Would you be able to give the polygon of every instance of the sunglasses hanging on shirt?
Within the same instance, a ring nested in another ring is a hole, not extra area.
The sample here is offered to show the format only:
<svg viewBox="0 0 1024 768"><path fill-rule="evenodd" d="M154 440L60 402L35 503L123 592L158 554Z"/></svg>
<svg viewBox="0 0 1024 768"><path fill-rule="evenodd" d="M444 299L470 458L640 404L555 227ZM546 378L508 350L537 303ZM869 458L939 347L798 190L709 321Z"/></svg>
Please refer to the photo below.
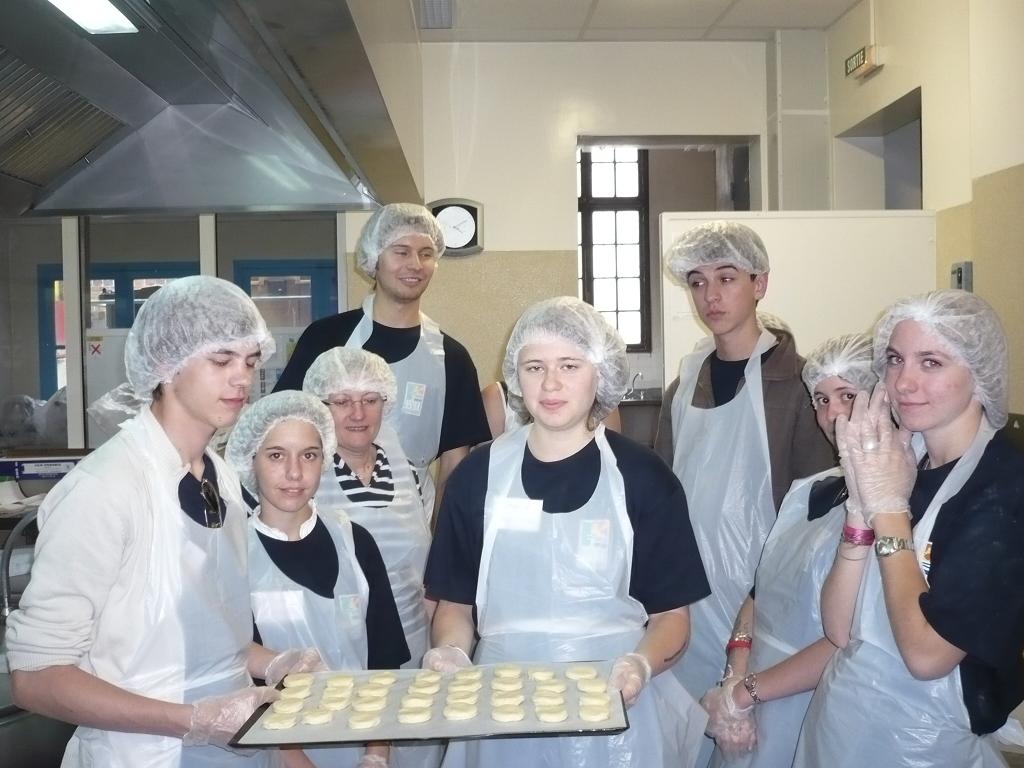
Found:
<svg viewBox="0 0 1024 768"><path fill-rule="evenodd" d="M216 486L208 480L204 478L200 484L200 489L204 504L205 520L206 527L211 528L219 528L223 526L224 514L224 508L222 500Z"/></svg>

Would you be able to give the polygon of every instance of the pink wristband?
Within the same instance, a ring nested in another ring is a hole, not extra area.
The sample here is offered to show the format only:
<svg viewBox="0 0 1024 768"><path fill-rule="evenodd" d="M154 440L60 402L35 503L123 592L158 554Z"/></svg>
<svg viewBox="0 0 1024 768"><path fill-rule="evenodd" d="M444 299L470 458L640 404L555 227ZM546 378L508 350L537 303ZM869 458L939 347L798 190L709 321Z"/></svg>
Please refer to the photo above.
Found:
<svg viewBox="0 0 1024 768"><path fill-rule="evenodd" d="M871 546L876 538L873 530L869 528L867 529L857 528L844 524L841 541L845 543L857 546Z"/></svg>

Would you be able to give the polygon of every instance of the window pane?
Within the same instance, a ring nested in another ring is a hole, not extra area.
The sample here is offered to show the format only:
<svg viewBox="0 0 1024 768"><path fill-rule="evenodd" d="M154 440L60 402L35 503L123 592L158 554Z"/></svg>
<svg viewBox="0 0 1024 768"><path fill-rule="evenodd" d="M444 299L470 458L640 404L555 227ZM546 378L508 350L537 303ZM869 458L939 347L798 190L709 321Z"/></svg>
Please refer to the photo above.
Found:
<svg viewBox="0 0 1024 768"><path fill-rule="evenodd" d="M582 214L578 212L577 215L577 244L581 245L583 241L582 238Z"/></svg>
<svg viewBox="0 0 1024 768"><path fill-rule="evenodd" d="M639 243L639 211L616 211L617 225L617 236L615 242L622 244L628 244Z"/></svg>
<svg viewBox="0 0 1024 768"><path fill-rule="evenodd" d="M617 275L620 277L639 277L640 273L639 245L619 245L617 248Z"/></svg>
<svg viewBox="0 0 1024 768"><path fill-rule="evenodd" d="M627 278L618 280L618 309L623 310L640 310L640 280L637 278Z"/></svg>
<svg viewBox="0 0 1024 768"><path fill-rule="evenodd" d="M581 170L581 165L577 160L576 167L576 178L577 198L581 197L582 193Z"/></svg>
<svg viewBox="0 0 1024 768"><path fill-rule="evenodd" d="M609 211L596 211L592 213L592 242L595 244L611 244L615 243L615 212Z"/></svg>
<svg viewBox="0 0 1024 768"><path fill-rule="evenodd" d="M583 275L583 256L582 247L578 247L577 252L577 274L581 279Z"/></svg>
<svg viewBox="0 0 1024 768"><path fill-rule="evenodd" d="M592 163L593 162L614 162L614 147L594 147L590 149Z"/></svg>
<svg viewBox="0 0 1024 768"><path fill-rule="evenodd" d="M597 278L616 277L616 249L614 245L595 245L593 248L593 276Z"/></svg>
<svg viewBox="0 0 1024 768"><path fill-rule="evenodd" d="M641 331L641 317L640 312L623 312L618 314L618 326L620 333L627 344L640 344L642 340Z"/></svg>
<svg viewBox="0 0 1024 768"><path fill-rule="evenodd" d="M593 163L591 166L591 193L593 197L613 197L615 194L614 163Z"/></svg>
<svg viewBox="0 0 1024 768"><path fill-rule="evenodd" d="M583 298L583 281L581 277L577 282L577 296L582 302Z"/></svg>
<svg viewBox="0 0 1024 768"><path fill-rule="evenodd" d="M638 158L638 150L634 147L619 147L615 149L615 160L618 162L637 162Z"/></svg>
<svg viewBox="0 0 1024 768"><path fill-rule="evenodd" d="M594 287L594 307L600 311L614 311L616 307L616 279L596 279L593 281Z"/></svg>
<svg viewBox="0 0 1024 768"><path fill-rule="evenodd" d="M617 328L617 312L601 312L602 315L612 326Z"/></svg>
<svg viewBox="0 0 1024 768"><path fill-rule="evenodd" d="M616 175L616 196L621 197L638 197L638 164L634 163L615 163Z"/></svg>

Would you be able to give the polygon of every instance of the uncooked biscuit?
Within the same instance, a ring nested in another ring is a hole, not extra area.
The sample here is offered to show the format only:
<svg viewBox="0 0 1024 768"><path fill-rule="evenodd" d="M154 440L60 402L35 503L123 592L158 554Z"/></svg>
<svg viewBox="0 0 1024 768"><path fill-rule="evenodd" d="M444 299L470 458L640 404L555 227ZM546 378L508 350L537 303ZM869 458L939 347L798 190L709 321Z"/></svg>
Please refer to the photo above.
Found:
<svg viewBox="0 0 1024 768"><path fill-rule="evenodd" d="M548 668L533 668L528 671L529 678L538 681L549 681L554 679L555 674L553 670Z"/></svg>
<svg viewBox="0 0 1024 768"><path fill-rule="evenodd" d="M493 677L501 679L515 679L520 678L522 671L520 666L511 664L499 664L494 667L493 672Z"/></svg>
<svg viewBox="0 0 1024 768"><path fill-rule="evenodd" d="M538 682L535 687L536 692L559 693L564 693L567 689L567 685L564 681L558 680L550 680L552 681Z"/></svg>
<svg viewBox="0 0 1024 768"><path fill-rule="evenodd" d="M426 683L428 684L439 683L442 677L440 673L433 670L422 670L415 675L415 682L420 683Z"/></svg>
<svg viewBox="0 0 1024 768"><path fill-rule="evenodd" d="M602 692L600 693L581 693L579 697L579 702L581 706L609 706L611 702L611 697L606 693Z"/></svg>
<svg viewBox="0 0 1024 768"><path fill-rule="evenodd" d="M459 703L476 704L478 700L478 692L468 691L470 692L463 692L449 693L446 700L446 703Z"/></svg>
<svg viewBox="0 0 1024 768"><path fill-rule="evenodd" d="M516 706L522 704L524 697L522 693L516 692L499 692L492 693L491 700L492 706Z"/></svg>
<svg viewBox="0 0 1024 768"><path fill-rule="evenodd" d="M333 711L324 707L317 707L302 714L302 723L310 725L324 725L330 723L333 718Z"/></svg>
<svg viewBox="0 0 1024 768"><path fill-rule="evenodd" d="M386 700L383 698L363 698L352 703L352 709L357 712L381 712L386 706Z"/></svg>
<svg viewBox="0 0 1024 768"><path fill-rule="evenodd" d="M312 685L314 677L311 673L294 673L286 676L283 680L284 687L308 687Z"/></svg>
<svg viewBox="0 0 1024 768"><path fill-rule="evenodd" d="M517 722L522 720L525 716L525 711L522 706L514 705L493 706L491 715L493 720L500 722Z"/></svg>
<svg viewBox="0 0 1024 768"><path fill-rule="evenodd" d="M587 693L602 693L606 691L606 681L598 679L579 679L577 682L577 687L580 692Z"/></svg>
<svg viewBox="0 0 1024 768"><path fill-rule="evenodd" d="M567 668L565 672L565 676L572 680L593 679L597 677L598 673L597 669L592 666L582 665L575 665Z"/></svg>
<svg viewBox="0 0 1024 768"><path fill-rule="evenodd" d="M449 693L459 693L474 692L478 691L482 688L482 684L478 681L466 681L464 682L454 682L449 685L448 689Z"/></svg>
<svg viewBox="0 0 1024 768"><path fill-rule="evenodd" d="M431 706L433 702L433 696L421 696L410 694L403 697L401 701L401 708L419 708Z"/></svg>
<svg viewBox="0 0 1024 768"><path fill-rule="evenodd" d="M428 707L402 707L397 714L397 719L399 723L406 724L419 724L424 723L430 720L432 716L432 710Z"/></svg>
<svg viewBox="0 0 1024 768"><path fill-rule="evenodd" d="M380 722L380 717L376 714L372 712L355 712L349 717L348 722L349 727L353 729L366 729L376 727Z"/></svg>
<svg viewBox="0 0 1024 768"><path fill-rule="evenodd" d="M342 689L349 689L355 686L354 676L350 674L334 674L326 680L326 688L331 689L341 688Z"/></svg>
<svg viewBox="0 0 1024 768"><path fill-rule="evenodd" d="M477 667L471 667L458 670L454 673L454 680L458 681L479 680L483 677L483 670Z"/></svg>
<svg viewBox="0 0 1024 768"><path fill-rule="evenodd" d="M609 719L611 714L610 707L606 706L592 705L581 705L579 708L579 715L582 720L590 722L600 722Z"/></svg>
<svg viewBox="0 0 1024 768"><path fill-rule="evenodd" d="M440 682L413 682L408 689L408 693L415 695L435 695L440 689Z"/></svg>
<svg viewBox="0 0 1024 768"><path fill-rule="evenodd" d="M491 684L493 690L507 692L518 691L522 689L523 685L522 681L518 679L505 679L495 678Z"/></svg>
<svg viewBox="0 0 1024 768"><path fill-rule="evenodd" d="M308 686L300 686L298 687L285 688L280 693L280 698L283 699L300 699L299 700L307 698L311 695L311 688Z"/></svg>
<svg viewBox="0 0 1024 768"><path fill-rule="evenodd" d="M356 689L355 694L358 699L380 698L385 698L390 690L388 686L368 684Z"/></svg>
<svg viewBox="0 0 1024 768"><path fill-rule="evenodd" d="M275 713L290 714L294 714L300 711L303 707L303 701L298 699L280 699L272 704L271 708Z"/></svg>
<svg viewBox="0 0 1024 768"><path fill-rule="evenodd" d="M262 722L264 728L271 730L279 730L288 729L294 727L297 721L297 715L286 713L275 713L265 717Z"/></svg>
<svg viewBox="0 0 1024 768"><path fill-rule="evenodd" d="M562 695L555 693L538 692L533 695L532 700L535 706L561 706L565 704L565 700Z"/></svg>
<svg viewBox="0 0 1024 768"><path fill-rule="evenodd" d="M536 716L541 722L552 723L562 722L567 719L568 715L566 707L564 706L539 707L535 707Z"/></svg>
<svg viewBox="0 0 1024 768"><path fill-rule="evenodd" d="M349 696L328 696L325 694L321 701L320 706L331 711L339 711L348 707L351 700Z"/></svg>
<svg viewBox="0 0 1024 768"><path fill-rule="evenodd" d="M472 704L458 703L450 703L445 706L443 713L444 717L449 720L464 720L471 719L477 716L478 712L476 705Z"/></svg>
<svg viewBox="0 0 1024 768"><path fill-rule="evenodd" d="M392 686L397 680L397 676L391 672L383 671L371 675L368 679L368 683L383 686Z"/></svg>

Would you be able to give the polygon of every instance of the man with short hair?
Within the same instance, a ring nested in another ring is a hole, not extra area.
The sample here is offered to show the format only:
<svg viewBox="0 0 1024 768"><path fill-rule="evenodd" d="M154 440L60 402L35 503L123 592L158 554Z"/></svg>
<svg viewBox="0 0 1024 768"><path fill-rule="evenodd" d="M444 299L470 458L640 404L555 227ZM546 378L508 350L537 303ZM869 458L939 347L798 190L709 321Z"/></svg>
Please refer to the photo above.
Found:
<svg viewBox="0 0 1024 768"><path fill-rule="evenodd" d="M475 368L467 350L421 311L421 302L445 249L442 232L434 216L423 205L389 204L373 213L361 232L356 251L357 266L376 283L362 307L315 321L303 332L274 390L301 389L306 370L321 353L337 346L361 347L386 359L395 374L398 386L397 402L387 418L399 436L404 451L418 471L428 515L435 507L434 494L427 468L439 458L436 498L440 498L446 479L473 445L491 440Z"/></svg>
<svg viewBox="0 0 1024 768"><path fill-rule="evenodd" d="M666 269L689 289L698 315L712 333L681 361L679 378L669 386L664 397L655 449L673 468L685 490L692 524L713 594L691 607L693 632L687 654L673 669L693 697L699 697L723 675L727 646L739 608L751 588L760 553L784 495L794 479L808 476L833 465L832 451L818 427L800 376L804 361L797 353L791 333L779 321L758 319L757 305L767 291L769 263L761 238L749 228L737 223L712 222L692 228L673 243L666 256ZM710 758L713 742L707 740L696 765L705 766ZM736 627L737 635L750 628Z"/></svg>

